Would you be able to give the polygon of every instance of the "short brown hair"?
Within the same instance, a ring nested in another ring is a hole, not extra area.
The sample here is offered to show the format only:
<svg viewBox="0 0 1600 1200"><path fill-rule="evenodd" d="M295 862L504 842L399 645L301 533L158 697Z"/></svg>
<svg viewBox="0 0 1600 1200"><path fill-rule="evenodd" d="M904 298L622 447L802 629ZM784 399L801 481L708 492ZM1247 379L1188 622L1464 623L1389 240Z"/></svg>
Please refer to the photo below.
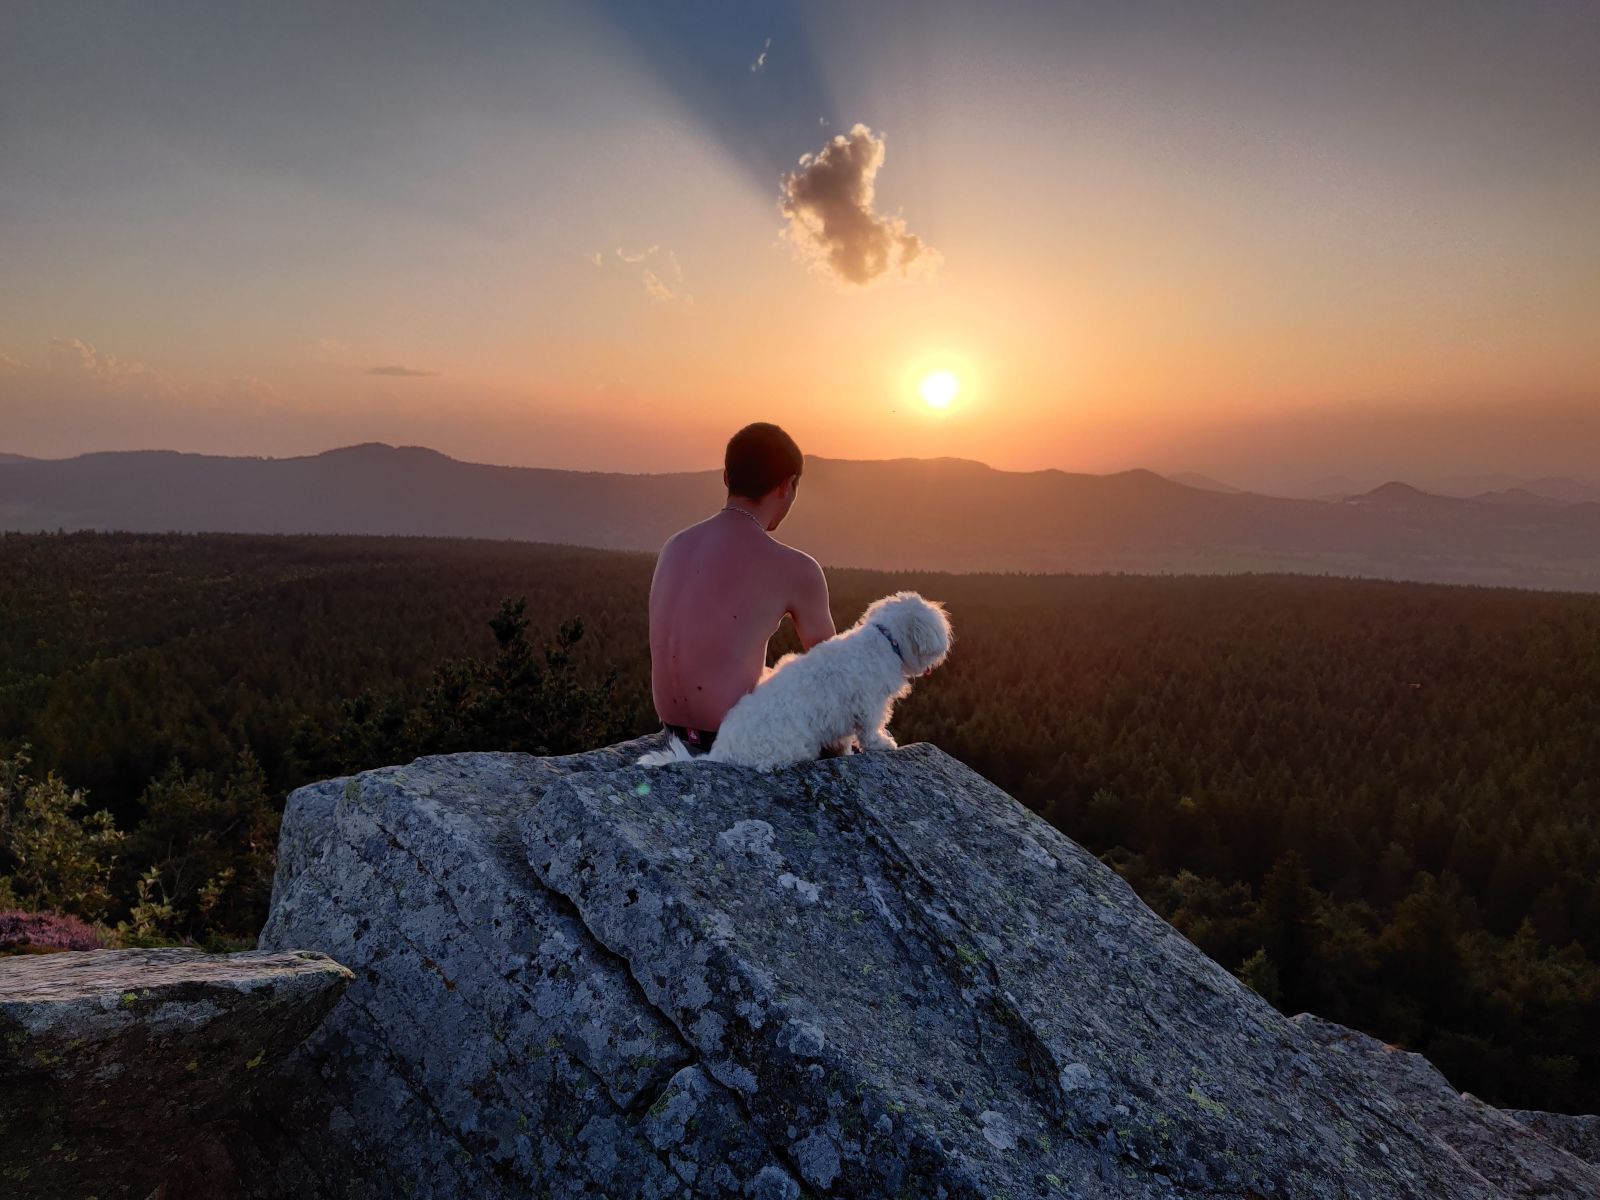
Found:
<svg viewBox="0 0 1600 1200"><path fill-rule="evenodd" d="M728 489L731 494L754 500L760 500L790 477L797 477L802 473L803 457L796 443L784 430L775 424L759 422L748 425L736 433L727 444L725 459Z"/></svg>

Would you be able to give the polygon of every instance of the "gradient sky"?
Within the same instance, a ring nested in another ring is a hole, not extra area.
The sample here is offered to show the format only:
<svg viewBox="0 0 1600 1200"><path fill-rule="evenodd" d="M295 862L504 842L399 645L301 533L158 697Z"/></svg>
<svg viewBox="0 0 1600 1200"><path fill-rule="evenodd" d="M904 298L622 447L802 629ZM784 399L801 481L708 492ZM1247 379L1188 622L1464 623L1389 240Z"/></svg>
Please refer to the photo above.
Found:
<svg viewBox="0 0 1600 1200"><path fill-rule="evenodd" d="M871 3L299 4L40 3L8 4L0 18L0 450L48 456L137 446L283 456L368 440L426 444L475 461L636 471L707 467L744 420L781 420L811 453L862 458L955 454L1010 468L1201 470L1253 486L1332 473L1378 478L1487 471L1600 474L1600 4L1574 2L1019 4ZM875 206L937 252L937 268L856 288L805 262L779 208L782 175L859 121L884 140ZM940 368L960 376L963 394L943 413L920 403L917 379Z"/></svg>

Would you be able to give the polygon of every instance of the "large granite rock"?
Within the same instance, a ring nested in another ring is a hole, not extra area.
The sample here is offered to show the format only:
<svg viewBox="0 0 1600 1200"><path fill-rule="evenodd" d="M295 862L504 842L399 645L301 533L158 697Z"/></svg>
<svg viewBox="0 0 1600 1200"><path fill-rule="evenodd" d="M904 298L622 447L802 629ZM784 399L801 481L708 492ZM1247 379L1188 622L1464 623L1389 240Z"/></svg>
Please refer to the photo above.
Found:
<svg viewBox="0 0 1600 1200"><path fill-rule="evenodd" d="M210 955L183 949L72 952L0 959L0 1195L36 1198L146 1197L160 1184L176 1185L200 1172L217 1181L219 1143L231 1136L231 1123L250 1114L262 1083L334 1005L351 974L320 954L307 952Z"/></svg>
<svg viewBox="0 0 1600 1200"><path fill-rule="evenodd" d="M293 795L286 811L272 909L261 946L313 945L353 968L357 977L344 1002L281 1077L288 1114L261 1133L263 1156L279 1164L270 1191L293 1196L547 1197L797 1196L798 1188L745 1118L737 1097L707 1075L690 1048L632 981L627 964L598 945L565 899L539 884L517 834L516 820L566 777L623 768L648 742L562 759L486 753L435 758L304 789Z"/></svg>
<svg viewBox="0 0 1600 1200"><path fill-rule="evenodd" d="M633 766L648 740L563 760L481 754L428 759L302 790L290 799L265 947L312 946L350 965L357 977L335 1012L275 1076L285 1103L256 1139L263 1194L304 1196L911 1197L1481 1197L1529 1194L1591 1196L1586 1165L1542 1137L1504 1139L1513 1168L1464 1152L1432 1106L1273 1010L1156 917L1114 873L968 769L927 745L805 765L769 775L719 765Z"/></svg>

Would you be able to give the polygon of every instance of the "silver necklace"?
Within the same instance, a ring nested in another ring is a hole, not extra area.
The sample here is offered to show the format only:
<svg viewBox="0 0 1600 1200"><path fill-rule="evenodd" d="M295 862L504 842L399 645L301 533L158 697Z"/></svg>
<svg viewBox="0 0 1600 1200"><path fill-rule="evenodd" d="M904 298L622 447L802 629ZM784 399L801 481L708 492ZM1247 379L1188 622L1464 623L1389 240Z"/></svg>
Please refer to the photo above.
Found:
<svg viewBox="0 0 1600 1200"><path fill-rule="evenodd" d="M729 504L724 506L720 511L725 512L731 511L739 513L747 517L759 527L763 532L767 532L763 523L753 514L739 506Z"/></svg>

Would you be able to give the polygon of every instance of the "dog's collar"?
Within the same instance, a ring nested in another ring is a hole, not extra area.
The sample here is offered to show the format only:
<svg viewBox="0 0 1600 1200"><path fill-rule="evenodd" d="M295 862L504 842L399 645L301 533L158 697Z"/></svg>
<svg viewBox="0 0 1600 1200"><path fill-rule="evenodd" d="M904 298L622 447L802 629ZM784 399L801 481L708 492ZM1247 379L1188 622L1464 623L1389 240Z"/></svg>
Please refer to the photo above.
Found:
<svg viewBox="0 0 1600 1200"><path fill-rule="evenodd" d="M904 657L899 644L886 626L881 623L874 622L874 626L887 640L891 648L901 662L904 663Z"/></svg>

